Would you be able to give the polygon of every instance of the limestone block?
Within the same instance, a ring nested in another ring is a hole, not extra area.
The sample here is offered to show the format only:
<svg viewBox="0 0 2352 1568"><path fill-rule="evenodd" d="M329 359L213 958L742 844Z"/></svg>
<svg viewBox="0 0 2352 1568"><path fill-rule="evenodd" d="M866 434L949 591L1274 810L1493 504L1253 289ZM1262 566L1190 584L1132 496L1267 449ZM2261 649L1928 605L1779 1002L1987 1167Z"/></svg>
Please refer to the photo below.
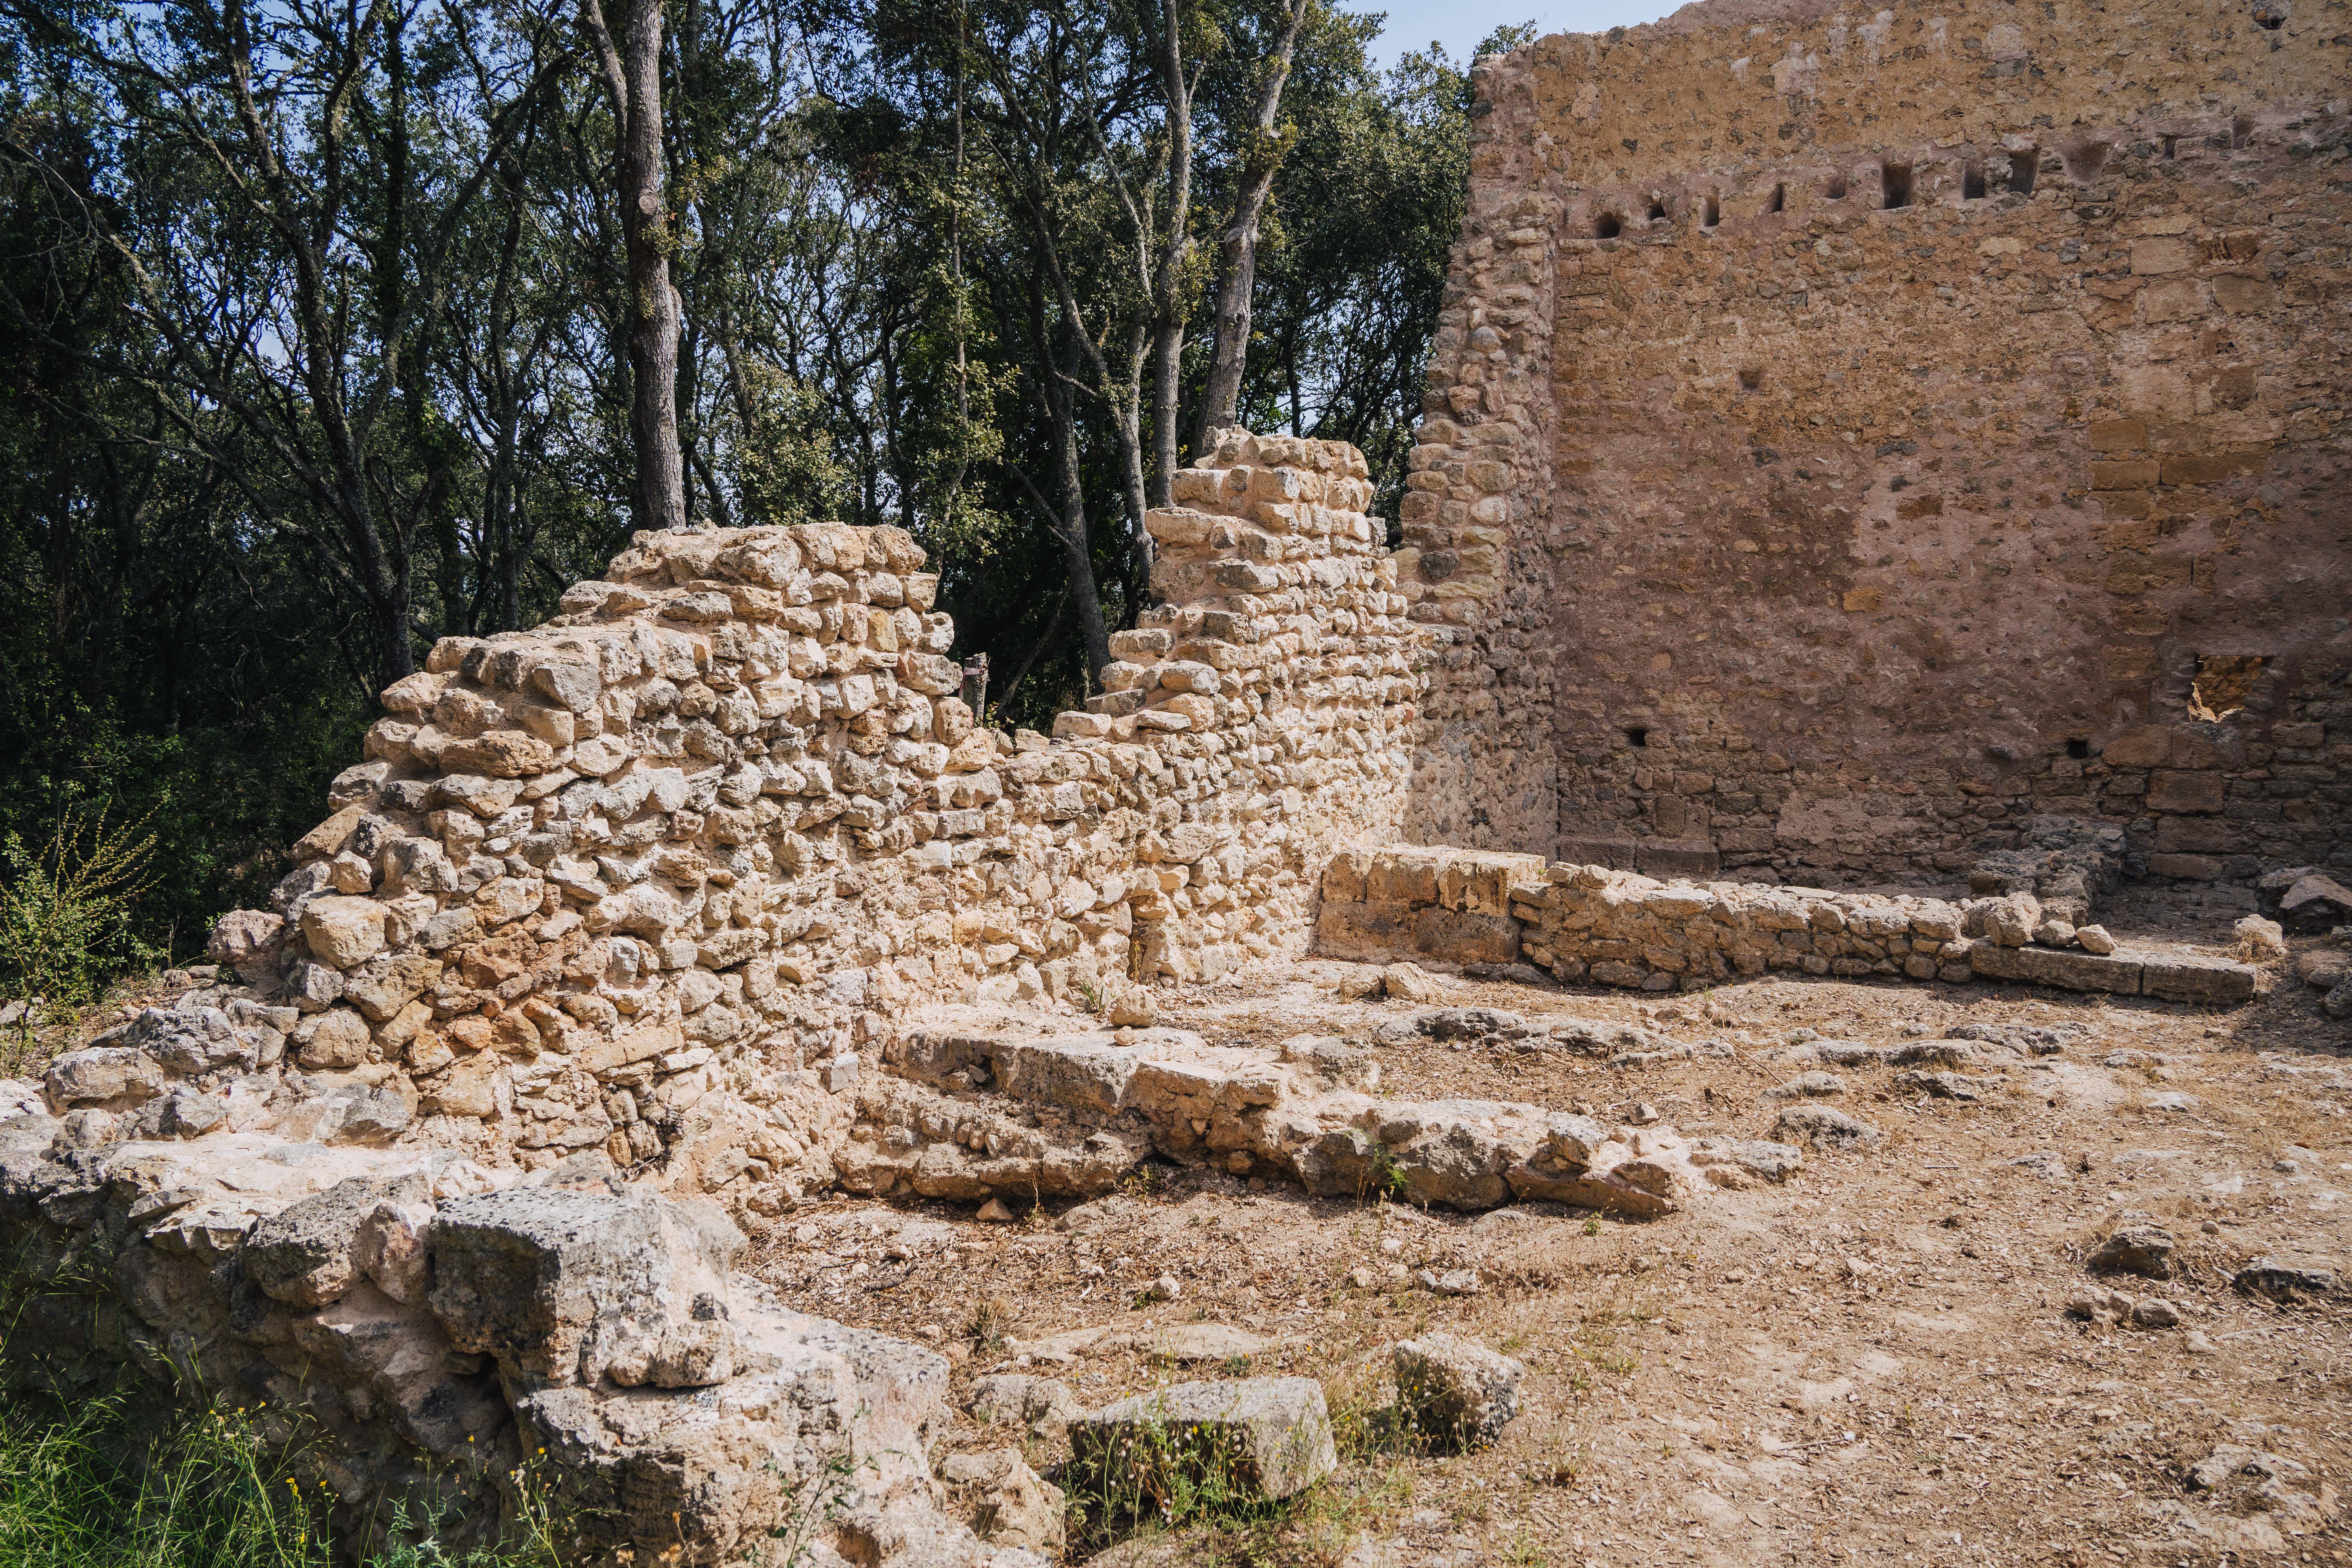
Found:
<svg viewBox="0 0 2352 1568"><path fill-rule="evenodd" d="M1513 1359L1450 1334L1433 1333L1393 1344L1391 1353L1400 1410L1407 1423L1426 1438L1444 1447L1467 1451L1492 1446L1519 1410L1518 1386L1526 1375L1526 1366Z"/></svg>
<svg viewBox="0 0 2352 1568"><path fill-rule="evenodd" d="M494 1356L519 1388L593 1386L605 1376L625 1387L694 1388L726 1382L734 1365L730 1271L744 1239L721 1211L710 1205L554 1189L520 1189L455 1200L442 1208L436 1230L432 1310L458 1349Z"/></svg>
<svg viewBox="0 0 2352 1568"><path fill-rule="evenodd" d="M371 958L385 945L385 907L369 899L333 895L311 900L302 909L301 922L304 938L314 959L336 969L351 969Z"/></svg>
<svg viewBox="0 0 2352 1568"><path fill-rule="evenodd" d="M1196 1486L1212 1478L1238 1493L1279 1499L1294 1496L1337 1470L1338 1461L1322 1386L1309 1377L1179 1384L1126 1399L1069 1424L1071 1489L1081 1497L1105 1500L1114 1514L1139 1515L1183 1478Z"/></svg>
<svg viewBox="0 0 2352 1568"><path fill-rule="evenodd" d="M430 1187L422 1174L387 1178L354 1177L276 1213L256 1226L237 1258L245 1276L271 1299L299 1308L315 1308L339 1300L362 1279L368 1259L362 1256L362 1234L382 1205L430 1206Z"/></svg>

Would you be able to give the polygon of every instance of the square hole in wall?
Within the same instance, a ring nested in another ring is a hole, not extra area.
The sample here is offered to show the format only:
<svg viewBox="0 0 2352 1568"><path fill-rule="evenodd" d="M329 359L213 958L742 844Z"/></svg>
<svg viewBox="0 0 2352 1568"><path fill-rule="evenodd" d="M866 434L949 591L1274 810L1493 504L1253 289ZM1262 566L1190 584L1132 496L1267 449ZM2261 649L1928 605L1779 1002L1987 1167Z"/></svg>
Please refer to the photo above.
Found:
<svg viewBox="0 0 2352 1568"><path fill-rule="evenodd" d="M1912 204L1914 184L1913 167L1908 163L1889 161L1881 165L1882 207L1889 210L1906 207Z"/></svg>
<svg viewBox="0 0 2352 1568"><path fill-rule="evenodd" d="M1768 213L1778 214L1785 211L1785 184L1776 183L1772 187L1769 200Z"/></svg>
<svg viewBox="0 0 2352 1568"><path fill-rule="evenodd" d="M1595 215L1593 220L1593 234L1596 238L1606 239L1619 237L1622 233L1622 223L1614 213L1603 211Z"/></svg>
<svg viewBox="0 0 2352 1568"><path fill-rule="evenodd" d="M2251 700L2265 661L2264 656L2239 655L2199 655L2188 707L2189 717L2207 721L2217 721L2243 710Z"/></svg>
<svg viewBox="0 0 2352 1568"><path fill-rule="evenodd" d="M2012 150L2009 155L2009 171L2006 186L2011 193L2030 195L2033 193L2040 159L2039 147L2030 147L2020 150Z"/></svg>
<svg viewBox="0 0 2352 1568"><path fill-rule="evenodd" d="M1832 173L1824 187L1825 198L1832 201L1843 200L1849 193L1849 186L1846 175L1842 172Z"/></svg>
<svg viewBox="0 0 2352 1568"><path fill-rule="evenodd" d="M1969 159L1962 163L1962 186L1961 195L1964 201L1983 199L1989 195L1985 165L1980 160Z"/></svg>
<svg viewBox="0 0 2352 1568"><path fill-rule="evenodd" d="M2065 755L2073 760L2086 760L2090 755L2090 744L2087 738L2075 737L2067 739L2064 743Z"/></svg>
<svg viewBox="0 0 2352 1568"><path fill-rule="evenodd" d="M1630 726L1624 728L1622 731L1628 745L1633 747L1647 747L1649 732L1645 726Z"/></svg>

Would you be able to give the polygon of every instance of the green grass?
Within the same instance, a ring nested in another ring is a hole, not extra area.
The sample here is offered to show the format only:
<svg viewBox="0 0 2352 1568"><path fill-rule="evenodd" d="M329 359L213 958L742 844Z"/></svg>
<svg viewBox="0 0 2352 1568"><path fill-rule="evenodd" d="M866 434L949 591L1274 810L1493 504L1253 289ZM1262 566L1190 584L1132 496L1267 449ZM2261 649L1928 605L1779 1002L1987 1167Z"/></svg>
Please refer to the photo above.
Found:
<svg viewBox="0 0 2352 1568"><path fill-rule="evenodd" d="M159 1422L152 1409L117 1399L89 1401L69 1408L18 1396L0 1407L0 1568L332 1568L325 1521L334 1500L302 1465L300 1448L271 1441L244 1411L215 1409ZM530 1506L532 1487L522 1485L525 1544L466 1550L442 1544L439 1516L417 1519L396 1506L372 1568L551 1568L554 1562L546 1511Z"/></svg>

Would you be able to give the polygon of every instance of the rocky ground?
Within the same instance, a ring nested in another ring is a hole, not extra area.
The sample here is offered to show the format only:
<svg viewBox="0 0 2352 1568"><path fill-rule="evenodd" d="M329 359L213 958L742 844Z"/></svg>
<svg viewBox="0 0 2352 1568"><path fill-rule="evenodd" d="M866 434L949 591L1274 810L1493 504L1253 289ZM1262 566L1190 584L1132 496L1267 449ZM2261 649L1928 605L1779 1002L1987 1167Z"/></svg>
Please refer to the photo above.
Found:
<svg viewBox="0 0 2352 1568"><path fill-rule="evenodd" d="M1283 1512L1128 1538L1095 1561L1382 1563L2352 1562L2337 1488L2352 1458L2352 1294L2340 1288L2352 1250L2352 1037L2283 966L2260 1000L2234 1010L1971 986L1763 980L1664 1000L1454 977L1421 1002L1381 997L1373 970L1310 962L1163 997L1162 1017L1223 1044L1336 1033L1379 1054L1387 1095L1516 1100L1696 1135L1768 1136L1789 1104L1819 1100L1883 1131L1874 1147L1813 1153L1790 1181L1707 1194L1663 1220L1626 1223L1537 1204L1470 1216L1364 1200L1321 1200L1205 1169L1149 1164L1114 1195L982 1221L969 1205L827 1199L790 1212L755 1238L755 1268L795 1307L938 1344L951 1355L966 1415L940 1451L1021 1447L1049 1479L1066 1452L1059 1415L1172 1381L1276 1371L1322 1378L1341 1435L1342 1473ZM1430 1330L1459 1334L1525 1363L1524 1410L1490 1450L1452 1458L1402 1452L1381 1436L1390 1343ZM1539 1026L1576 1018L1643 1032L1613 1054L1499 1038L1443 1041L1404 1026L1436 1005L1507 1010ZM1899 1047L1958 1033L2004 1035L2021 1050L1944 1080L1853 1047ZM2145 1266L2169 1237L2168 1279L2093 1267L2100 1254ZM2338 1289L2305 1289L2263 1261L2336 1272Z"/></svg>

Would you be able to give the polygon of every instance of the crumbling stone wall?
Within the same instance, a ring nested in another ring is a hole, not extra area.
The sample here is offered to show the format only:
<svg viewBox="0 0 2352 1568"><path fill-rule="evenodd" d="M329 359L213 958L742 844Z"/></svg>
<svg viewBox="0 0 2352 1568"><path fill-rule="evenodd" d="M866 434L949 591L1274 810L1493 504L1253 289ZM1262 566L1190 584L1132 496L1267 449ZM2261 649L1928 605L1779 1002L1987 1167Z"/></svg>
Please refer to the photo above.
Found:
<svg viewBox="0 0 2352 1568"><path fill-rule="evenodd" d="M2339 6L2220 0L2160 10L2077 5L1738 6L1714 0L1651 27L1546 38L1479 68L1470 217L1454 258L1403 520L1416 613L1449 636L1428 706L1440 726L1414 837L1632 864L1652 870L1822 881L1960 868L2039 813L2097 819L2127 828L2134 870L2200 879L2341 855L2352 726L2347 429L2347 94L2352 44Z"/></svg>
<svg viewBox="0 0 2352 1568"><path fill-rule="evenodd" d="M597 1148L625 1167L657 1160L677 1190L751 1193L771 1206L833 1176L824 1151L861 1069L916 1002L1060 996L1130 1022L1149 1021L1138 981L1212 975L1249 956L1305 950L1320 867L1334 847L1396 833L1423 675L1360 454L1349 447L1228 432L1202 466L1176 476L1177 507L1150 514L1161 605L1121 635L1095 711L1062 714L1055 741L974 727L921 552L901 530L831 525L641 535L604 578L569 590L560 617L532 631L441 641L423 671L390 688L364 763L337 779L331 817L302 840L273 908L224 918L215 952L272 1000L233 997L188 1086L139 1114L192 1136L237 1114L300 1119L317 1142L411 1142L536 1168ZM102 1082L69 1102L101 1108L121 1097ZM141 1039L101 1043L143 1072Z"/></svg>

